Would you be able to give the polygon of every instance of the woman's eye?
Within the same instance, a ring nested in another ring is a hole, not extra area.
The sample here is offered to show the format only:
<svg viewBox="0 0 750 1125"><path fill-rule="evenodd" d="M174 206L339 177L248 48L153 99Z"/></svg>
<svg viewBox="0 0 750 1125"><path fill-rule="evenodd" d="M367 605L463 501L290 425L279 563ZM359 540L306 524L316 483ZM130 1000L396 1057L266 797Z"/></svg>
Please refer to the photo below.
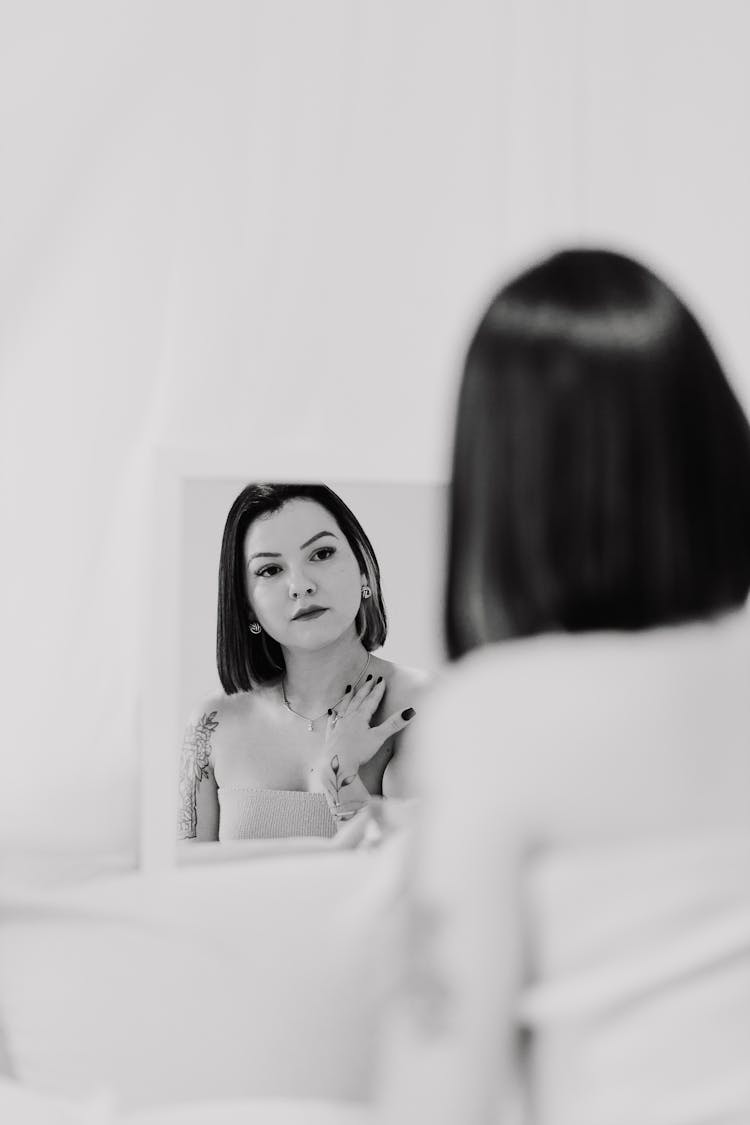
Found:
<svg viewBox="0 0 750 1125"><path fill-rule="evenodd" d="M332 546L326 546L318 549L311 555L311 559L317 561L323 561L331 557L335 552L336 548Z"/></svg>
<svg viewBox="0 0 750 1125"><path fill-rule="evenodd" d="M256 572L256 577L266 578L275 576L282 568L275 564L270 564Z"/></svg>

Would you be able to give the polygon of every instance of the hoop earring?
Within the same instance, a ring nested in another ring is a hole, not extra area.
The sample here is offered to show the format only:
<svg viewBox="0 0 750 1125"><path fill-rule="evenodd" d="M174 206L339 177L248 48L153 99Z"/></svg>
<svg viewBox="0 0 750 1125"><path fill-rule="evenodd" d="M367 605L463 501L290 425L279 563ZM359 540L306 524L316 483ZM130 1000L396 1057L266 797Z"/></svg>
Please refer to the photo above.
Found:
<svg viewBox="0 0 750 1125"><path fill-rule="evenodd" d="M260 625L257 621L253 621L249 626L250 632L255 635L259 635L262 630Z"/></svg>
<svg viewBox="0 0 750 1125"><path fill-rule="evenodd" d="M369 599L372 595L372 591L369 585L363 584L361 588L361 595L363 600Z"/></svg>

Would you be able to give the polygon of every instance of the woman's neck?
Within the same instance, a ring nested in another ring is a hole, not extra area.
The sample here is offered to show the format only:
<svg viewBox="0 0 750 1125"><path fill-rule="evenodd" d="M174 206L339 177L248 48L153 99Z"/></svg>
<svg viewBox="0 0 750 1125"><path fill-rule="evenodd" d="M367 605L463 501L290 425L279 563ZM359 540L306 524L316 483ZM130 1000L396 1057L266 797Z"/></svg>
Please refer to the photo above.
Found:
<svg viewBox="0 0 750 1125"><path fill-rule="evenodd" d="M352 628L351 634L341 638L329 646L312 652L296 649L283 649L286 668L283 683L286 698L295 710L307 715L323 713L340 700L348 683L354 685L360 676L368 658L368 653Z"/></svg>

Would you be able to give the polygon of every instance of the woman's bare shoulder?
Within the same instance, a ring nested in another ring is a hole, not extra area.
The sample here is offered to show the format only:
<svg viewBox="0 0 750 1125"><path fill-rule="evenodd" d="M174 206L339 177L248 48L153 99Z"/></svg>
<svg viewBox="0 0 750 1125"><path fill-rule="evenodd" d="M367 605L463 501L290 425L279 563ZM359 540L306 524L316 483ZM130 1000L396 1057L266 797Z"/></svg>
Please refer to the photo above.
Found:
<svg viewBox="0 0 750 1125"><path fill-rule="evenodd" d="M424 730L428 729L431 745L448 747L471 738L473 745L490 745L492 761L502 768L517 755L523 762L532 743L539 754L550 746L550 753L557 753L555 736L561 723L570 722L574 730L579 725L591 725L596 713L611 705L611 695L618 690L622 696L622 643L600 635L590 638L547 635L484 646L445 666L431 680L425 696ZM632 706L632 695L628 693L628 703Z"/></svg>
<svg viewBox="0 0 750 1125"><path fill-rule="evenodd" d="M473 794L473 813L479 815L487 801L500 819L536 821L561 838L622 824L628 831L647 825L697 821L701 807L706 808L705 786L687 784L685 762L690 762L696 777L731 778L720 794L725 816L747 760L746 749L739 753L740 732L747 731L746 693L737 671L739 647L731 624L690 623L633 633L556 634L486 646L454 663L439 674L413 730L421 772L429 771L449 799L454 792L457 750L483 782Z"/></svg>
<svg viewBox="0 0 750 1125"><path fill-rule="evenodd" d="M209 726L215 729L219 726L230 727L238 722L245 723L252 719L265 693L265 689L261 688L253 691L228 694L220 689L210 692L198 699L190 712L188 719L188 726Z"/></svg>
<svg viewBox="0 0 750 1125"><path fill-rule="evenodd" d="M377 675L382 675L386 682L389 705L391 709L403 705L403 707L414 706L428 688L432 678L430 674L424 670L399 664L377 657L373 662L372 670Z"/></svg>

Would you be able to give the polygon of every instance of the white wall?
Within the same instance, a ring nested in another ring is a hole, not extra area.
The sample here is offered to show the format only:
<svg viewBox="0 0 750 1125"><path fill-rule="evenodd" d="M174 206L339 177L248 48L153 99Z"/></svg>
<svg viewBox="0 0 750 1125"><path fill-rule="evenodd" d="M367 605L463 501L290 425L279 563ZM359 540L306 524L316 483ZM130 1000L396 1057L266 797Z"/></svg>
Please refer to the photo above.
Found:
<svg viewBox="0 0 750 1125"><path fill-rule="evenodd" d="M674 284L700 315L726 365L746 408L750 407L750 342L744 327L750 294L750 159L750 69L747 65L750 13L746 0L559 0L514 0L514 93L509 155L512 234L506 249L512 260L569 240L608 245L642 257Z"/></svg>
<svg viewBox="0 0 750 1125"><path fill-rule="evenodd" d="M3 7L0 30L0 99L5 169L1 182L0 289L4 324L0 347L0 458L4 541L1 589L5 763L0 794L0 846L135 845L139 732L139 647L145 630L143 593L153 450L164 445L245 451L266 475L337 480L436 481L447 475L450 423L461 352L479 307L508 270L550 244L583 237L634 249L667 273L707 318L746 401L750 401L750 346L743 328L749 292L747 12L742 0L596 0L449 0L249 0L34 3Z"/></svg>

